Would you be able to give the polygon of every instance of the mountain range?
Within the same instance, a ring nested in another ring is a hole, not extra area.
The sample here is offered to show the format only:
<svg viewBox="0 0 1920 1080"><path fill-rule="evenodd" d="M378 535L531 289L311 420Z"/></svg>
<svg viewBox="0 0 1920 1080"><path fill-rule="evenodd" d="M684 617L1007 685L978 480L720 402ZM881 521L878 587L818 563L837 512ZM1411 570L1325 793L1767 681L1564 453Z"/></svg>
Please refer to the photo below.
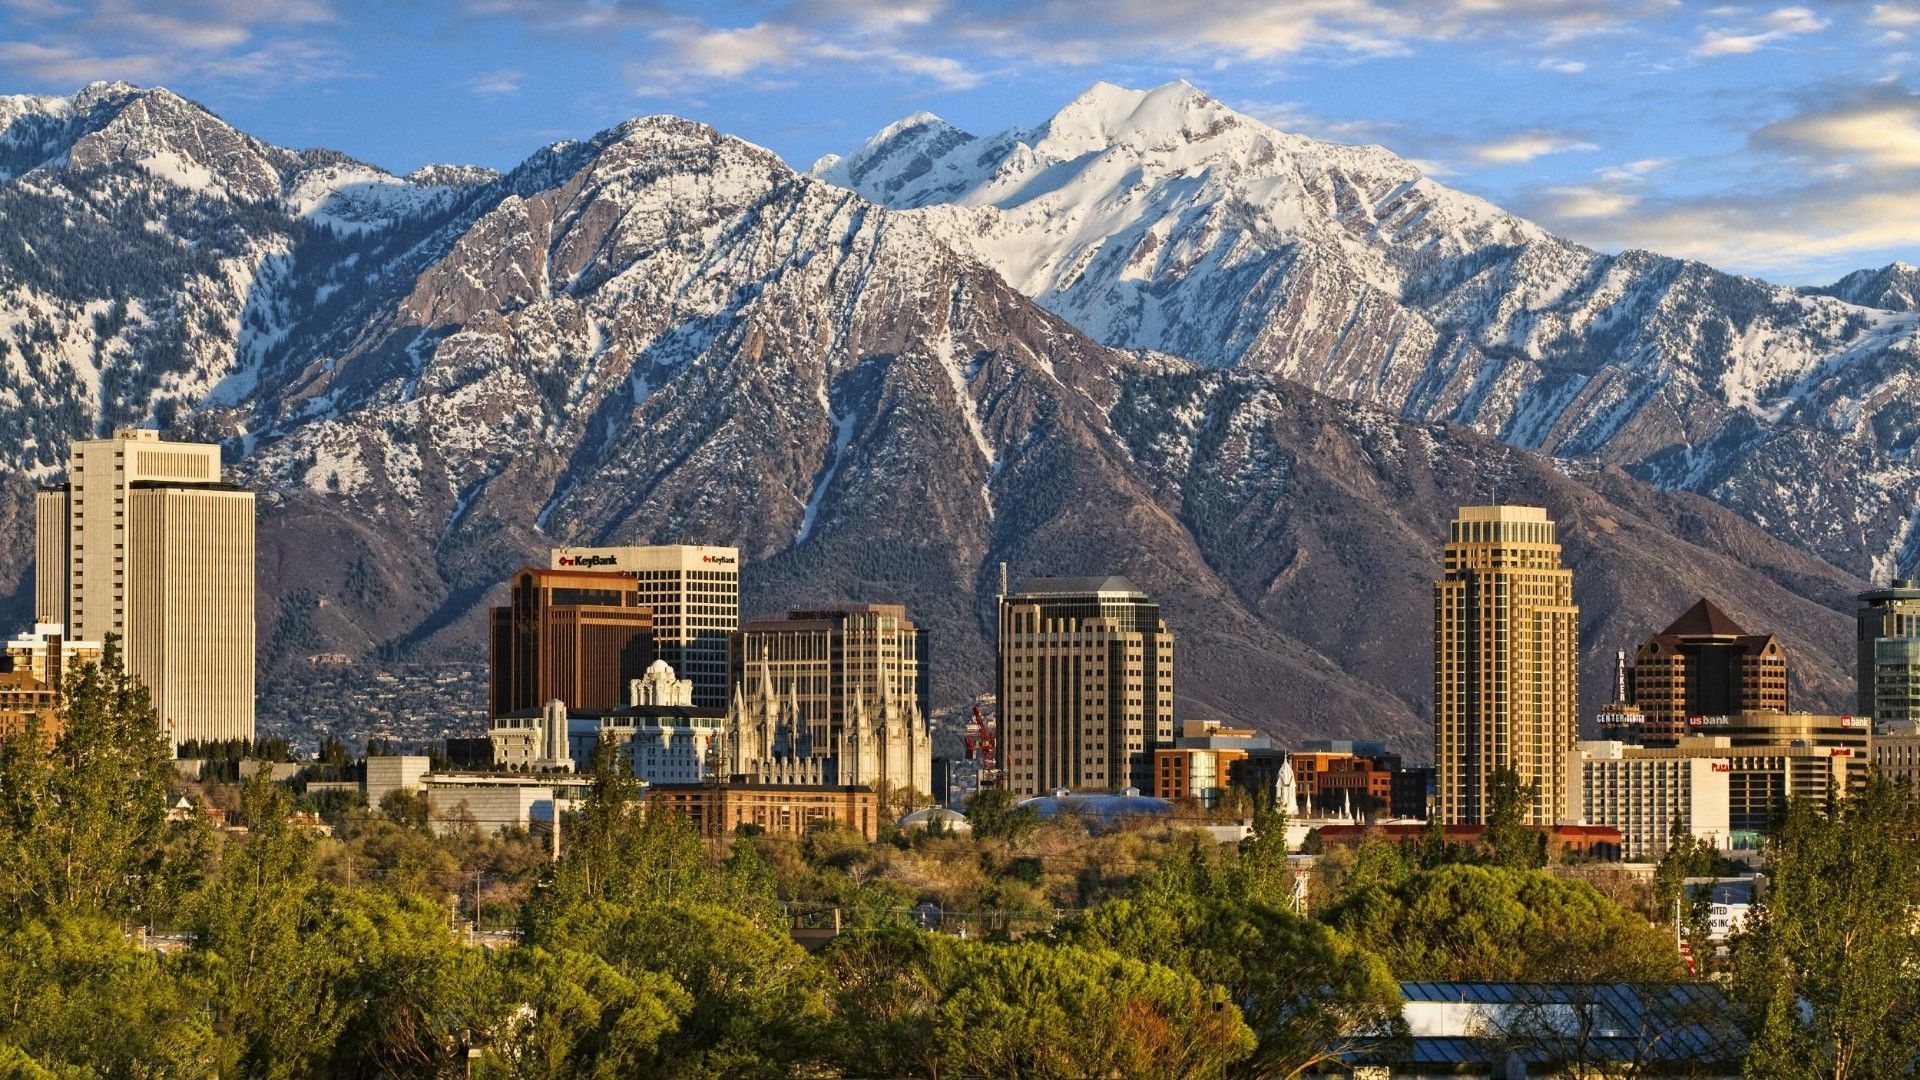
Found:
<svg viewBox="0 0 1920 1080"><path fill-rule="evenodd" d="M334 152L275 148L166 90L97 83L70 97L0 97L0 425L0 540L30 552L31 485L59 477L67 439L129 423L225 442L234 478L259 490L262 664L284 673L312 654L340 651L370 664L483 653L482 615L512 568L561 543L699 541L741 546L745 606L754 611L834 600L904 601L934 636L937 704L991 689L990 628L1000 562L1014 575L1126 573L1159 598L1181 643L1180 707L1259 725L1283 737L1371 734L1422 752L1429 724L1431 581L1453 507L1493 499L1541 503L1559 520L1582 606L1589 707L1604 696L1609 659L1705 595L1792 648L1798 705L1844 708L1851 692L1850 595L1915 560L1914 270L1898 265L1798 292L1644 252L1594 253L1430 179L1381 148L1336 146L1280 132L1178 83L1145 92L1097 84L1041 126L978 138L921 114L804 173L752 145L685 119L655 116L540 150L510 172L437 165L400 177ZM0 568L0 618L31 616L31 566Z"/></svg>

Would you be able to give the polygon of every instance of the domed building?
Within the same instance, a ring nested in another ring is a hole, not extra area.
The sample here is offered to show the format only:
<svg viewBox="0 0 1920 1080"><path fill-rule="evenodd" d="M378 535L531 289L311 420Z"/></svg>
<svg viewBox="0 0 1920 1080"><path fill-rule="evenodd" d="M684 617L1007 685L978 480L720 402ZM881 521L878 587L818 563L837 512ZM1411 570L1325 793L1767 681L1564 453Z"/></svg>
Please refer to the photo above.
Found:
<svg viewBox="0 0 1920 1080"><path fill-rule="evenodd" d="M1112 828L1127 816L1170 817L1173 812L1173 805L1167 800L1140 794L1137 788L1129 787L1117 792L1054 790L1051 794L1024 799L1016 805L1016 809L1031 808L1041 820L1050 820L1067 813L1078 814L1096 828Z"/></svg>
<svg viewBox="0 0 1920 1080"><path fill-rule="evenodd" d="M940 806L930 806L913 811L901 819L897 824L898 831L907 832L918 829L932 831L936 830L959 835L971 835L971 825L965 816L959 812Z"/></svg>

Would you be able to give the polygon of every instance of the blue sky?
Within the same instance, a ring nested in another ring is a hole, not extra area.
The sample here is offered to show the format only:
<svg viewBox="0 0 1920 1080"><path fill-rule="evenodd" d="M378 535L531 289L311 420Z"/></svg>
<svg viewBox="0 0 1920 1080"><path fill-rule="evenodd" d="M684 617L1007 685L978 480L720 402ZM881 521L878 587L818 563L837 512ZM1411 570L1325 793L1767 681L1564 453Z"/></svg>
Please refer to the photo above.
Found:
<svg viewBox="0 0 1920 1080"><path fill-rule="evenodd" d="M1041 121L1095 79L1144 87L1183 77L1225 102L1288 129L1341 142L1377 142L1418 161L1435 176L1597 247L1646 247L1793 284L1829 280L1848 270L1920 254L1920 2L1722 5L1636 0L1121 0L1099 3L1034 0L842 0L717 4L602 0L173 0L0 0L0 92L68 93L94 78L164 85L202 102L245 130L286 146L330 146L399 172L433 161L510 166L547 141L588 135L630 116L667 112L696 118L776 150L797 166L856 146L876 128L922 108L978 133Z"/></svg>

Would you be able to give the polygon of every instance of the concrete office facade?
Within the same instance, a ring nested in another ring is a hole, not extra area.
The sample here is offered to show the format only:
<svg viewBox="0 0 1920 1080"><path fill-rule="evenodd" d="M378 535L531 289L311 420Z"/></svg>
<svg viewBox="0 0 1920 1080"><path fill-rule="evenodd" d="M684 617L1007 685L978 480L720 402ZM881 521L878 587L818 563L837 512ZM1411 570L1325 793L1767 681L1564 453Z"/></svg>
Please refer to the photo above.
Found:
<svg viewBox="0 0 1920 1080"><path fill-rule="evenodd" d="M1124 577L1034 579L1020 593L1000 597L997 677L1000 762L1006 786L1017 796L1037 796L1059 789L1156 789L1154 751L1174 741L1175 637L1160 617L1158 605Z"/></svg>
<svg viewBox="0 0 1920 1080"><path fill-rule="evenodd" d="M550 555L550 568L625 572L634 575L640 603L653 611L654 654L669 664L680 677L694 682L694 705L711 709L726 709L729 696L729 653L731 636L740 623L738 548L702 545L629 545L555 548Z"/></svg>
<svg viewBox="0 0 1920 1080"><path fill-rule="evenodd" d="M110 438L73 443L67 485L40 490L36 499L37 602L43 622L61 622L76 640L121 639L126 670L146 686L172 741L252 739L254 730L255 658L255 495L222 482L219 446L165 441L148 429L119 429Z"/></svg>

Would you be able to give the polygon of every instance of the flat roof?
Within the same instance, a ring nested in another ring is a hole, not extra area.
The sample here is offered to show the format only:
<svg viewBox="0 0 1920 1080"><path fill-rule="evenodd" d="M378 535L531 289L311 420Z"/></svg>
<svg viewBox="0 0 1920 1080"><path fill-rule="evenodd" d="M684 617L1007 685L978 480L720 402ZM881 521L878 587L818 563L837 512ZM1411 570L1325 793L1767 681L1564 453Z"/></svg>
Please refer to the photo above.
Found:
<svg viewBox="0 0 1920 1080"><path fill-rule="evenodd" d="M1489 522L1493 521L1547 523L1549 519L1545 508L1518 504L1500 504L1496 505L1463 506L1458 509L1456 521Z"/></svg>
<svg viewBox="0 0 1920 1080"><path fill-rule="evenodd" d="M1101 593L1116 593L1145 597L1145 593L1132 583L1127 577L1119 575L1102 576L1062 577L1040 577L1027 580L1016 596L1045 596L1078 595Z"/></svg>

